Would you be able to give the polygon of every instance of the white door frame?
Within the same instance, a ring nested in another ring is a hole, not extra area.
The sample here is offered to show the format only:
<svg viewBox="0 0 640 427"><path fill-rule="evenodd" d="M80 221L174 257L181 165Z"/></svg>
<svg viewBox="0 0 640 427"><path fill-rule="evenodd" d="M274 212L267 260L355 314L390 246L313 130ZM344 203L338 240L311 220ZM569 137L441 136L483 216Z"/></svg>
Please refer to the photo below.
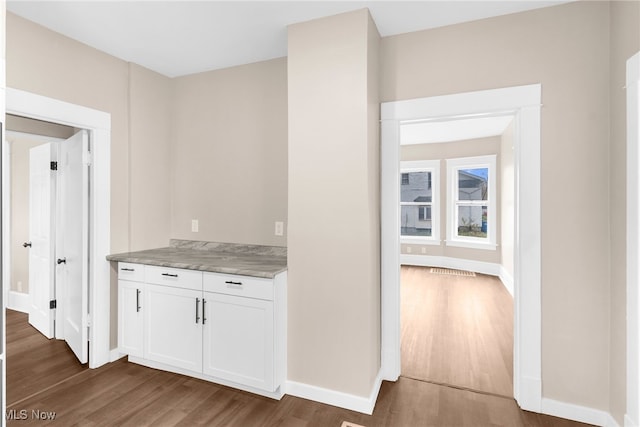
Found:
<svg viewBox="0 0 640 427"><path fill-rule="evenodd" d="M639 170L640 164L640 52L628 59L626 67L627 120L627 182L626 186L627 198L627 256L626 260L627 276L627 292L626 299L627 321L627 362L626 411L624 423L625 427L640 426L640 288L640 266L638 262L640 255L640 175Z"/></svg>
<svg viewBox="0 0 640 427"><path fill-rule="evenodd" d="M514 397L522 409L541 413L542 391L541 366L541 222L540 199L540 120L541 84L531 85L385 103L381 104L381 146L382 308L382 371L383 379L394 381L400 376L400 299L399 172L400 127L403 122L415 120L445 120L458 117L503 113L513 114L515 123L514 166L516 196L515 203L515 247L514 296Z"/></svg>
<svg viewBox="0 0 640 427"><path fill-rule="evenodd" d="M110 267L106 257L110 250L110 170L111 114L16 89L6 88L6 113L65 125L89 131L92 154L92 161L90 173L89 246L89 367L96 368L110 361ZM4 286L3 293L6 298L9 283L8 278L10 255L10 242L7 237L9 222L7 217L8 207L10 203L7 182L7 156L3 155L3 174L2 179L3 211L3 280ZM7 143L3 142L2 152L7 153Z"/></svg>

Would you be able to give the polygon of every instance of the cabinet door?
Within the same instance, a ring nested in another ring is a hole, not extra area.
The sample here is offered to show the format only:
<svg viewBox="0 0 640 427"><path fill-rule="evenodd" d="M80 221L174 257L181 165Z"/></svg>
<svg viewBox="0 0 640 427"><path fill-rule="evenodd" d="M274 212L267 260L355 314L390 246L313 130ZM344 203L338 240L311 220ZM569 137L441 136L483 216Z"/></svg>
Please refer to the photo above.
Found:
<svg viewBox="0 0 640 427"><path fill-rule="evenodd" d="M205 316L204 333L204 373L212 376L269 391L274 391L274 370L273 303L270 301L205 292L204 297Z"/></svg>
<svg viewBox="0 0 640 427"><path fill-rule="evenodd" d="M202 372L202 315L201 308L202 292L158 285L153 285L146 283L146 290L144 316L145 332L145 340L144 357L147 359L198 372Z"/></svg>
<svg viewBox="0 0 640 427"><path fill-rule="evenodd" d="M118 283L118 344L120 353L138 357L143 357L143 311L144 283L119 280Z"/></svg>

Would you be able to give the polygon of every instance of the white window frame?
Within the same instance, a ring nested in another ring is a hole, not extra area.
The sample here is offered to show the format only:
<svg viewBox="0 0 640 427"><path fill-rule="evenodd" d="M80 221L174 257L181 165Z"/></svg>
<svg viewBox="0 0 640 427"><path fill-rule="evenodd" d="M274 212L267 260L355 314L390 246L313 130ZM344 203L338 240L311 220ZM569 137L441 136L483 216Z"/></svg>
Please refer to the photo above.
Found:
<svg viewBox="0 0 640 427"><path fill-rule="evenodd" d="M420 203L400 202L398 208L400 211L402 205L431 205L431 216L432 227L431 236L400 236L401 243L408 244L439 245L441 241L440 236L440 193L440 160L420 160L418 161L400 161L400 179L403 173L416 172L431 172L431 183L432 199L431 203Z"/></svg>
<svg viewBox="0 0 640 427"><path fill-rule="evenodd" d="M497 207L496 178L497 173L496 166L496 155L481 156L449 159L446 160L447 166L447 233L446 242L447 246L461 247L479 249L492 250L496 250ZM487 200L476 203L479 206L487 206L487 237L458 236L458 231L458 171L462 169L475 169L478 168L488 168L488 195Z"/></svg>

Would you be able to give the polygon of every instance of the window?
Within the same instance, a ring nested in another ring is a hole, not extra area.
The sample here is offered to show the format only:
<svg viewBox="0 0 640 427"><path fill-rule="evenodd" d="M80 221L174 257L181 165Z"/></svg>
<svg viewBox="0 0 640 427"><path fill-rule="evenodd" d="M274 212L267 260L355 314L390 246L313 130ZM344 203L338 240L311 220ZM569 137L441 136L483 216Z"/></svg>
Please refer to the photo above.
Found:
<svg viewBox="0 0 640 427"><path fill-rule="evenodd" d="M400 214L400 227L402 243L430 244L428 243L439 244L440 235L437 215L438 209L438 193L439 161L402 161L401 165Z"/></svg>
<svg viewBox="0 0 640 427"><path fill-rule="evenodd" d="M478 157L451 159L447 159L447 191L448 195L447 208L447 245L487 249L496 249L496 155Z"/></svg>

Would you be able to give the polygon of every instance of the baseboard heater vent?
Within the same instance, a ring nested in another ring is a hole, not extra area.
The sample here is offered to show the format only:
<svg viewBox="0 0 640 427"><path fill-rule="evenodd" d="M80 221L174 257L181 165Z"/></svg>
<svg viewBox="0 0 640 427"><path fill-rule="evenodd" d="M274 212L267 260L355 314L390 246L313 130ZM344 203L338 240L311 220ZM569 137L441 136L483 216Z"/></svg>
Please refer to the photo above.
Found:
<svg viewBox="0 0 640 427"><path fill-rule="evenodd" d="M438 268L432 267L430 270L431 273L435 274L455 276L474 277L477 275L475 274L477 273L468 271L452 269L442 268Z"/></svg>

